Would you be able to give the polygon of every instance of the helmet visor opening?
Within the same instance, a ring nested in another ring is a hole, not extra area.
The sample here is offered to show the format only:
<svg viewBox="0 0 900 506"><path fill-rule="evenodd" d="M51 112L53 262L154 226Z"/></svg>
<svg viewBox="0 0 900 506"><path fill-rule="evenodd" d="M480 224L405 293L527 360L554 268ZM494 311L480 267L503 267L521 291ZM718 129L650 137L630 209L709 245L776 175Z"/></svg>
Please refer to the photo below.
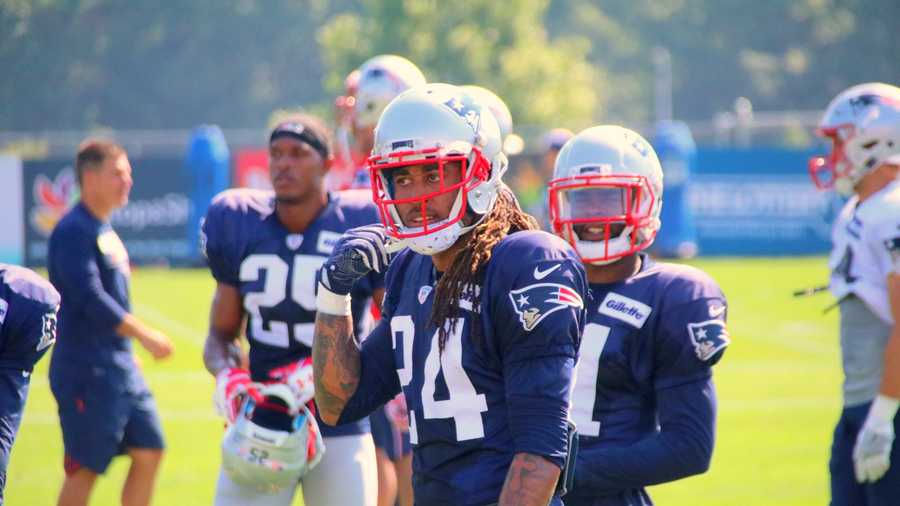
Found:
<svg viewBox="0 0 900 506"><path fill-rule="evenodd" d="M656 198L646 177L634 175L599 175L593 174L560 179L551 181L549 191L551 220L555 233L564 237L572 244L586 262L619 258L643 249L645 241L640 238L638 232L641 228L649 225L652 220ZM602 244L601 250L589 253L579 248L579 242L593 242ZM627 247L618 247L613 252L610 246L613 241L627 241Z"/></svg>

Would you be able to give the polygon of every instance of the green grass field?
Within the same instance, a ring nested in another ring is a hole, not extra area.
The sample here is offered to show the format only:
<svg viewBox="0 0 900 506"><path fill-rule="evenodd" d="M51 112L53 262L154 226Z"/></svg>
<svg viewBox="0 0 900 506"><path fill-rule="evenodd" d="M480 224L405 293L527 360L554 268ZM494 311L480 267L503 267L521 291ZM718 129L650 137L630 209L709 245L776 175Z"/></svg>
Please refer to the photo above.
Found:
<svg viewBox="0 0 900 506"><path fill-rule="evenodd" d="M711 259L694 262L718 280L728 296L732 343L723 361L716 368L716 381L720 400L717 443L712 469L705 475L654 488L651 492L657 504L669 506L721 505L726 506L823 505L828 499L827 463L831 433L840 409L840 374L836 311L823 316L821 310L832 302L827 294L798 300L789 295L794 289L824 282L827 274L824 258L809 257L786 259ZM137 315L172 335L177 344L176 356L158 364L141 351L145 373L161 409L168 448L154 503L158 505L210 505L219 463L219 443L223 428L211 405L213 381L203 368L201 354L213 284L206 270L144 270L135 271L131 290ZM61 439L55 405L47 380L48 359L44 359L35 373L24 419L11 459L7 485L7 505L37 506L54 504L63 476ZM102 506L119 504L119 490L127 469L127 459L119 458L98 484L91 504Z"/></svg>

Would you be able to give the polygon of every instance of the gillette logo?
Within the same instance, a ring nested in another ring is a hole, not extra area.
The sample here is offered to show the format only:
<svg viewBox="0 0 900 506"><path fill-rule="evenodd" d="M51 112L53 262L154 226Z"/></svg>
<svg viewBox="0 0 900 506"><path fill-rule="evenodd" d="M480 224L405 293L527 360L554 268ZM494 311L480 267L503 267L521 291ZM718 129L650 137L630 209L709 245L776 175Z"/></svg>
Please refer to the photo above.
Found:
<svg viewBox="0 0 900 506"><path fill-rule="evenodd" d="M606 303L606 307L619 312L624 313L630 316L639 320L645 319L645 315L641 313L639 308L635 306L630 306L624 302L618 301L609 301Z"/></svg>
<svg viewBox="0 0 900 506"><path fill-rule="evenodd" d="M600 305L599 309L599 313L625 322L637 328L641 328L644 324L652 311L651 307L639 301L614 292L609 292Z"/></svg>

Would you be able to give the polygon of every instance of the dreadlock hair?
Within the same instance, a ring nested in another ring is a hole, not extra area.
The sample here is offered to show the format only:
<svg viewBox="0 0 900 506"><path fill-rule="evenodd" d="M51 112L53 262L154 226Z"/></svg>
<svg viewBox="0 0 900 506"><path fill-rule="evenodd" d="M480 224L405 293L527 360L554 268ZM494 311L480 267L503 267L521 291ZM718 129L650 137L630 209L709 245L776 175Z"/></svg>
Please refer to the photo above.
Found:
<svg viewBox="0 0 900 506"><path fill-rule="evenodd" d="M435 289L435 301L442 301L432 306L431 323L439 329L439 351L443 352L447 338L455 329L460 312L459 303L463 294L472 299L472 308L480 308L482 293L480 289L476 291L476 287L481 286L486 268L491 257L494 246L509 234L526 230L539 230L539 225L536 219L522 210L511 190L504 185L500 190L494 206L482 222L463 238L466 242L449 269L442 275ZM472 311L472 339L476 342L480 341L481 329L480 311Z"/></svg>

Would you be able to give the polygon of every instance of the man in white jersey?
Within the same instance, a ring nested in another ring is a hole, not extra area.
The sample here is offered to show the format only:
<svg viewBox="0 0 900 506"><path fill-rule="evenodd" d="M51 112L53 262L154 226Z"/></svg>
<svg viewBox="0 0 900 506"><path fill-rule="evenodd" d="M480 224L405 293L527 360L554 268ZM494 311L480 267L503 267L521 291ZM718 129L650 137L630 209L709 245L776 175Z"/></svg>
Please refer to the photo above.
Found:
<svg viewBox="0 0 900 506"><path fill-rule="evenodd" d="M829 264L831 269L830 288L839 303L841 316L840 338L845 379L843 387L843 412L835 430L830 463L832 506L876 506L896 504L900 495L900 449L894 441L898 423L896 414L900 405L900 293L900 96L900 88L882 83L867 83L848 88L831 101L816 133L832 140L833 146L827 158L811 158L809 171L819 189L834 189L850 197L835 223L832 236L833 246Z"/></svg>

